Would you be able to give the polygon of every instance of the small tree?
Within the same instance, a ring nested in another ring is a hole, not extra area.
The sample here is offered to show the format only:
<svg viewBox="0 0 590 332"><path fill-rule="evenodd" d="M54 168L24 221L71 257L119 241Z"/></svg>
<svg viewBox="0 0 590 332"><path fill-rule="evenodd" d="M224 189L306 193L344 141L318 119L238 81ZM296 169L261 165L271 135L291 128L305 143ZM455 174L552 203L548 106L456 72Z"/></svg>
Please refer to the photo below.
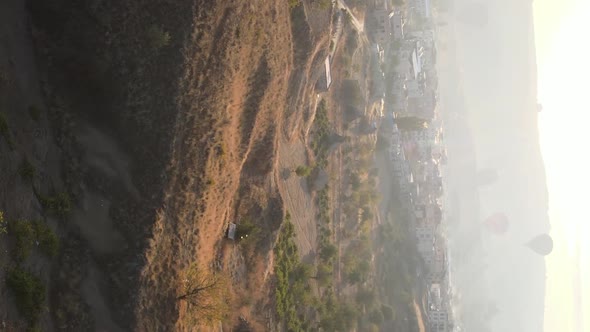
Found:
<svg viewBox="0 0 590 332"><path fill-rule="evenodd" d="M185 302L187 306L187 312L197 323L210 325L217 321L224 319L229 311L229 293L227 289L227 281L225 277L219 274L213 274L198 268L194 263L186 272L183 288L181 295L176 300Z"/></svg>
<svg viewBox="0 0 590 332"><path fill-rule="evenodd" d="M332 280L332 278L333 272L331 267L327 264L319 264L317 268L316 276L314 277L317 281L318 283L321 287L325 287L329 285Z"/></svg>
<svg viewBox="0 0 590 332"><path fill-rule="evenodd" d="M310 167L302 165L299 165L295 170L295 172L298 176L303 177L307 177L311 174L312 170Z"/></svg>
<svg viewBox="0 0 590 332"><path fill-rule="evenodd" d="M331 243L324 245L320 250L320 258L325 262L330 262L336 255L338 251L338 249L332 244Z"/></svg>
<svg viewBox="0 0 590 332"><path fill-rule="evenodd" d="M356 284L360 282L362 278L361 273L361 271L357 269L353 269L348 273L346 275L346 279L348 283L352 285Z"/></svg>
<svg viewBox="0 0 590 332"><path fill-rule="evenodd" d="M303 263L299 263L294 269L292 273L292 277L296 280L301 281L305 281L312 277L313 272L312 267L311 265Z"/></svg>

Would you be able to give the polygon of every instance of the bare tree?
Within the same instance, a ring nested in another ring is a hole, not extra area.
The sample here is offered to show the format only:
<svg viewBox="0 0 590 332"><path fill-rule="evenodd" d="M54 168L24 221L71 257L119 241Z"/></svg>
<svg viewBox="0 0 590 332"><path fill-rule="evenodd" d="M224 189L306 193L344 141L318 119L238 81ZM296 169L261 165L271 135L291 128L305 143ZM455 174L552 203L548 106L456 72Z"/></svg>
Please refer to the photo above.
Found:
<svg viewBox="0 0 590 332"><path fill-rule="evenodd" d="M211 324L224 319L227 315L229 310L230 296L227 286L228 286L227 278L221 274L214 274L198 268L194 263L187 271L184 280L183 290L181 295L177 297L177 301L184 301L187 306L187 311L197 324Z"/></svg>

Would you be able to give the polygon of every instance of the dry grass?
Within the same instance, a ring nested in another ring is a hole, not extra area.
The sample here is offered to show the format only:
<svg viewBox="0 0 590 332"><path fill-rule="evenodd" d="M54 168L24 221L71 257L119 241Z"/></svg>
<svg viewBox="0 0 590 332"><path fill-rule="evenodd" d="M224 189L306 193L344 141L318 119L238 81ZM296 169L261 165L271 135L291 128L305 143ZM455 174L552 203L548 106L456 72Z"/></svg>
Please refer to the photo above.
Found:
<svg viewBox="0 0 590 332"><path fill-rule="evenodd" d="M291 68L290 40L286 4L263 3L255 8L245 1L232 4L217 4L214 8L198 9L195 18L195 30L185 48L185 72L182 79L179 100L180 112L176 120L174 145L169 166L169 180L165 202L154 227L154 235L146 256L148 260L143 272L139 306L137 310L139 329L157 326L167 329L190 330L188 313L159 294L173 294L178 286L178 272L198 256L198 265L205 269L218 269L218 256L224 252L223 232L228 222L241 218L234 206L251 201L261 205L262 212L255 221L262 224L270 223L276 208L264 203L274 190L272 186L263 191L266 197L256 197L251 190L258 184L265 183L271 174L279 124L286 97L287 69ZM264 249L259 253L251 253L252 264L243 277L233 286L238 293L246 293L253 303L264 300L264 291L259 291L265 281L257 276L258 269L264 269ZM242 310L242 314L264 325L263 313L251 313ZM151 314L155 310L167 310L169 314L157 317ZM162 321L159 317L173 317L178 315L179 321ZM229 325L237 324L237 317L230 317ZM223 270L219 273L233 274L233 270ZM212 27L211 31L202 31L207 25Z"/></svg>
<svg viewBox="0 0 590 332"><path fill-rule="evenodd" d="M283 134L295 136L301 126L302 114L312 92L327 46L325 18L330 14L317 14L309 24L304 12L300 12L296 22L289 21L292 14L286 1L260 1L254 6L251 1L216 2L208 1L132 0L109 5L101 2L83 1L66 8L33 0L31 15L39 32L36 46L55 58L55 68L75 98L96 106L113 130L129 149L136 166L133 175L138 191L145 194L138 203L128 196L116 196L111 212L114 221L128 240L130 249L113 258L101 269L109 276L110 306L114 321L131 330L191 330L189 313L175 299L181 286L182 271L195 262L199 268L233 276L232 290L238 299L249 298L248 303L233 301L234 314L225 324L238 324L238 315L246 317L257 330L267 330L270 301L269 284L272 280L272 249L284 212L276 181L278 147ZM65 270L55 278L57 298L71 299L53 304L57 322L77 322L72 324L82 330L88 323L88 310L77 292L82 275L87 267L70 268L89 254L86 246L75 239L68 239L58 265ZM228 244L223 238L226 225L249 216L262 231L254 246ZM68 160L75 148L67 128L71 121L71 110L54 101L52 96L48 113L59 132L58 142ZM68 169L71 187L76 187L77 171ZM306 0L302 9L316 10ZM285 120L286 109L292 117ZM68 286L67 279L76 280Z"/></svg>

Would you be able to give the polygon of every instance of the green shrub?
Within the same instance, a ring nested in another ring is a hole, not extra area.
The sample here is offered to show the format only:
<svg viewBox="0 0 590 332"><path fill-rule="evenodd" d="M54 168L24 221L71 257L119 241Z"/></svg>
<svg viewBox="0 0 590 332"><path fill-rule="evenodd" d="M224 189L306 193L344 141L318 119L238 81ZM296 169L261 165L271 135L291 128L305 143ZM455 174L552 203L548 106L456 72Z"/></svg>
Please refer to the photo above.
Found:
<svg viewBox="0 0 590 332"><path fill-rule="evenodd" d="M59 240L57 236L53 231L47 224L43 222L38 220L33 223L35 234L36 239L38 243L39 248L41 252L50 257L54 257L57 255L59 248Z"/></svg>
<svg viewBox="0 0 590 332"><path fill-rule="evenodd" d="M168 45L169 45L171 38L169 33L165 31L160 27L153 24L148 30L147 34L149 43L151 48L158 50Z"/></svg>
<svg viewBox="0 0 590 332"><path fill-rule="evenodd" d="M299 0L288 0L289 8L292 9L296 8L297 7L301 4L301 1Z"/></svg>
<svg viewBox="0 0 590 332"><path fill-rule="evenodd" d="M59 247L59 241L57 236L47 224L39 220L31 222L26 220L18 220L9 224L10 233L14 235L15 241L15 251L14 253L16 262L22 262L30 256L32 250L36 244L39 248L41 252L50 257L54 257L57 255Z"/></svg>
<svg viewBox="0 0 590 332"><path fill-rule="evenodd" d="M274 249L275 259L275 275L277 280L275 292L276 308L277 315L281 320L288 331L303 331L307 320L303 311L298 312L298 309L304 307L311 302L313 299L308 281L309 271L303 272L308 268L302 265L294 238L295 238L295 229L290 220L290 216L288 214L284 222Z"/></svg>
<svg viewBox="0 0 590 332"><path fill-rule="evenodd" d="M332 262L332 261L336 256L338 252L338 250L334 245L330 243L326 243L325 245L321 246L320 251L320 258L325 262Z"/></svg>
<svg viewBox="0 0 590 332"><path fill-rule="evenodd" d="M326 9L330 8L331 4L332 4L331 0L319 0L318 3L320 8L322 9Z"/></svg>
<svg viewBox="0 0 590 332"><path fill-rule="evenodd" d="M236 239L239 240L245 240L246 238L251 239L249 238L254 238L257 233L259 232L259 228L249 219L245 219L241 221L241 222L237 224L236 231Z"/></svg>
<svg viewBox="0 0 590 332"><path fill-rule="evenodd" d="M317 167L324 169L327 165L328 161L328 152L330 145L330 137L334 131L331 128L328 116L327 104L323 99L318 105L312 127L313 129L313 138L311 142L311 148L315 156Z"/></svg>
<svg viewBox="0 0 590 332"><path fill-rule="evenodd" d="M38 122L40 118L41 112L40 108L35 105L31 105L28 109L30 117L36 122Z"/></svg>
<svg viewBox="0 0 590 332"><path fill-rule="evenodd" d="M31 273L20 268L14 268L7 273L6 282L7 287L13 295L17 308L23 317L33 326L37 321L44 305L46 296L45 291L45 287L40 279Z"/></svg>
<svg viewBox="0 0 590 332"><path fill-rule="evenodd" d="M70 197L67 193L63 192L53 197L40 196L39 198L42 205L45 209L58 216L63 217L67 215L71 210L71 201Z"/></svg>
<svg viewBox="0 0 590 332"><path fill-rule="evenodd" d="M17 220L9 224L10 233L14 235L15 241L15 259L17 262L21 262L28 258L30 254L34 244L35 238L35 232L32 223L28 221L24 220Z"/></svg>
<svg viewBox="0 0 590 332"><path fill-rule="evenodd" d="M22 162L18 170L19 174L23 180L27 182L31 182L33 179L35 175L35 169L33 165L25 158Z"/></svg>
<svg viewBox="0 0 590 332"><path fill-rule="evenodd" d="M303 177L307 177L311 174L312 170L313 169L309 167L304 165L299 165L295 170L295 172L298 176Z"/></svg>

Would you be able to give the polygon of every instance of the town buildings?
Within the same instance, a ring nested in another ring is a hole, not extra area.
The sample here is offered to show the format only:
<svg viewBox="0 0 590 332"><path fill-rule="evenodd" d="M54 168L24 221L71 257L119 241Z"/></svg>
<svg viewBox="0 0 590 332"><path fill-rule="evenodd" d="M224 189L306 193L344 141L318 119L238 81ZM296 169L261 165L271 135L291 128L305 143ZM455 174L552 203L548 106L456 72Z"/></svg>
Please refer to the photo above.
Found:
<svg viewBox="0 0 590 332"><path fill-rule="evenodd" d="M425 284L427 290L427 304L425 309L428 330L434 332L447 332L453 330L453 315L450 303L449 268L449 260L444 232L443 194L444 194L442 166L446 164L446 149L444 145L444 125L438 113L437 105L438 93L438 77L436 69L436 33L433 26L429 0L408 0L406 11L391 11L387 20L385 11L378 13L382 19L377 22L384 27L385 34L379 36L377 42L389 46L384 56L393 70L388 72L386 79L391 82L386 93L386 99L389 103L389 108L393 113L394 129L391 135L390 156L401 193L408 199L412 226L416 238L417 248L423 264L421 279ZM394 122L411 117L429 124L424 128L399 128ZM422 24L406 24L406 18L413 15L415 21L421 21Z"/></svg>

